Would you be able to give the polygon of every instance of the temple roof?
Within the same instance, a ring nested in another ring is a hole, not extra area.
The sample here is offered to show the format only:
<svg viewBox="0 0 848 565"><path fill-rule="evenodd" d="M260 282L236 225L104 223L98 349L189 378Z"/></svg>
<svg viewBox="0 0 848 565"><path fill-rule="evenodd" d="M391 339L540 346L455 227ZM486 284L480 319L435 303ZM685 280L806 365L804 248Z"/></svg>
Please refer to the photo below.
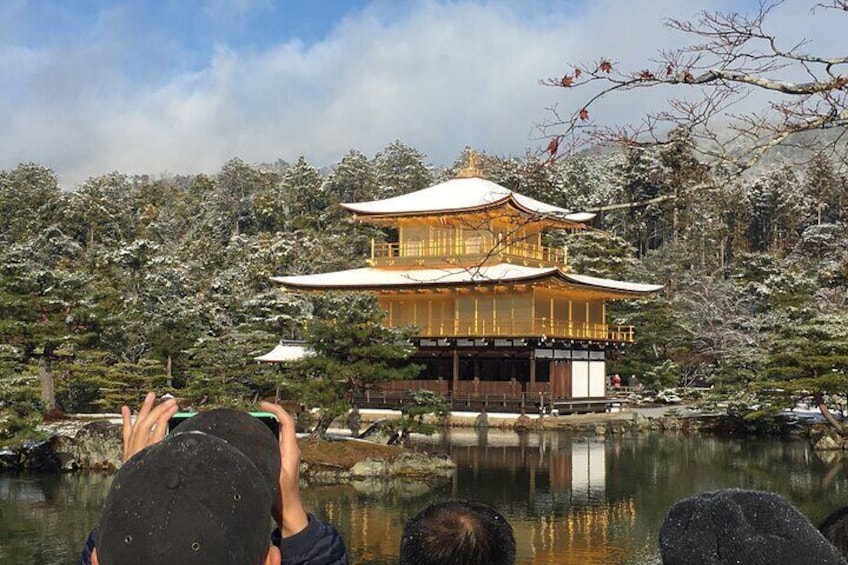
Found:
<svg viewBox="0 0 848 565"><path fill-rule="evenodd" d="M309 275L272 277L272 281L290 289L313 290L377 290L408 289L418 287L480 285L555 280L568 286L598 290L622 297L635 297L647 295L660 290L664 286L613 280L569 273L555 267L535 267L501 263L492 265L483 265L470 268L455 267L427 269L418 268L403 270L393 269L363 268Z"/></svg>
<svg viewBox="0 0 848 565"><path fill-rule="evenodd" d="M254 358L257 362L274 363L280 363L293 361L297 361L311 354L302 342L281 342L269 352Z"/></svg>
<svg viewBox="0 0 848 565"><path fill-rule="evenodd" d="M528 214L547 216L566 221L581 223L591 220L596 214L590 213L574 213L568 210L541 202L510 190L493 182L472 176L471 178L455 178L418 191L387 199L355 203L342 203L343 207L350 211L363 216L398 216L440 214L447 212L474 211L509 204Z"/></svg>

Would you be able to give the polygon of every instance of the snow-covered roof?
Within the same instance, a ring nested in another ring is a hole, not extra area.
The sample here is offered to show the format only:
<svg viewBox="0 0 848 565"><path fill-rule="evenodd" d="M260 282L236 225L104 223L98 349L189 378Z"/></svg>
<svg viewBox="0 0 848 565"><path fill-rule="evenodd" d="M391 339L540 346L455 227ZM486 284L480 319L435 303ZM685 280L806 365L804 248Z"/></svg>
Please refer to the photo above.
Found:
<svg viewBox="0 0 848 565"><path fill-rule="evenodd" d="M615 294L634 295L646 295L661 289L663 285L654 285L620 281L574 274L563 271L556 267L536 267L499 263L500 264L476 266L472 268L453 267L438 269L380 269L371 267L309 275L272 277L272 281L292 289L315 290L382 290L423 286L447 286L510 283L551 278L559 279L564 284L610 291Z"/></svg>
<svg viewBox="0 0 848 565"><path fill-rule="evenodd" d="M413 215L476 210L508 203L529 214L549 216L562 220L581 223L591 220L596 215L592 213L573 213L568 210L544 203L512 191L486 179L472 177L470 178L455 178L415 192L387 199L356 203L343 203L343 207L357 214L368 216L383 215Z"/></svg>
<svg viewBox="0 0 848 565"><path fill-rule="evenodd" d="M653 293L662 289L664 285L649 284L621 281L571 273L564 273L564 277L573 283L599 288L606 288L618 291L622 291L643 294Z"/></svg>
<svg viewBox="0 0 848 565"><path fill-rule="evenodd" d="M297 343L282 342L277 345L269 352L254 358L257 362L274 363L279 363L299 360L311 354L311 353L303 344Z"/></svg>

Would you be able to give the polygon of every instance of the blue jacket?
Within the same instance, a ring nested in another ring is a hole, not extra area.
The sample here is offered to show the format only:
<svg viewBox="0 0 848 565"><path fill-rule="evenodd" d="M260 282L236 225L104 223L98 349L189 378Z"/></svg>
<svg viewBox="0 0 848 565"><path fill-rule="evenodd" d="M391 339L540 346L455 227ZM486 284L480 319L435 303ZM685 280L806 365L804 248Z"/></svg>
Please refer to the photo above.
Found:
<svg viewBox="0 0 848 565"><path fill-rule="evenodd" d="M350 565L343 540L333 525L325 524L310 514L307 526L304 530L293 536L283 539L279 530L275 529L271 536L272 543L280 548L283 565ZM88 535L77 565L91 565L91 554L96 545L97 528Z"/></svg>

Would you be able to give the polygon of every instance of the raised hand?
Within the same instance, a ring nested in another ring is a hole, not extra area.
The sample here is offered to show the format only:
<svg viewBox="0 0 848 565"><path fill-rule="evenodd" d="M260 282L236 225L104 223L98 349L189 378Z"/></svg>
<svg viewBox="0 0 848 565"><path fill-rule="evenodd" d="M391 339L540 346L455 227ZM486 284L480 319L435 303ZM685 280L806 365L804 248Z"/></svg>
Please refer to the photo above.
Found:
<svg viewBox="0 0 848 565"><path fill-rule="evenodd" d="M127 460L141 450L162 440L166 434L168 421L178 410L178 406L176 400L172 398L166 400L154 406L156 398L155 393L149 392L145 398L134 421L132 420L131 409L127 406L122 406L121 411L123 427L123 461Z"/></svg>
<svg viewBox="0 0 848 565"><path fill-rule="evenodd" d="M299 479L300 453L295 432L295 424L291 415L279 405L269 402L263 401L258 404L262 410L272 413L276 416L280 424L279 443L281 462L279 485L279 497L273 507L273 517L279 526L282 537L289 537L302 531L308 525L308 517L302 505L299 490Z"/></svg>

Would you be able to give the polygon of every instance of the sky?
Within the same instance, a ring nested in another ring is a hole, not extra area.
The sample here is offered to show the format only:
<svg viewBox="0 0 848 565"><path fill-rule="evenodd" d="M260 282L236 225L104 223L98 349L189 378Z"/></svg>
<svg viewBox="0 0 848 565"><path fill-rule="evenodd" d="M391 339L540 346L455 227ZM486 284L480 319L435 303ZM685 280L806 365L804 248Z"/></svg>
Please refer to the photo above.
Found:
<svg viewBox="0 0 848 565"><path fill-rule="evenodd" d="M334 165L353 148L370 157L397 139L423 153L428 164L450 165L467 145L492 155L521 157L546 146L536 125L551 118L550 108L571 112L581 101L580 94L540 84L540 80L563 75L571 64L609 58L621 65L642 66L661 49L681 44L687 39L663 26L664 17L690 19L703 9L744 9L749 0L220 0L2 0L0 12L0 170L30 161L52 168L66 189L112 171L157 177L176 174L213 173L234 156L249 163L294 162L301 155L317 168ZM772 21L786 38L814 37L823 52L842 41L836 55L846 55L837 17L808 17L811 3L787 0ZM602 109L610 122L633 121L656 103L656 96L620 97Z"/></svg>

